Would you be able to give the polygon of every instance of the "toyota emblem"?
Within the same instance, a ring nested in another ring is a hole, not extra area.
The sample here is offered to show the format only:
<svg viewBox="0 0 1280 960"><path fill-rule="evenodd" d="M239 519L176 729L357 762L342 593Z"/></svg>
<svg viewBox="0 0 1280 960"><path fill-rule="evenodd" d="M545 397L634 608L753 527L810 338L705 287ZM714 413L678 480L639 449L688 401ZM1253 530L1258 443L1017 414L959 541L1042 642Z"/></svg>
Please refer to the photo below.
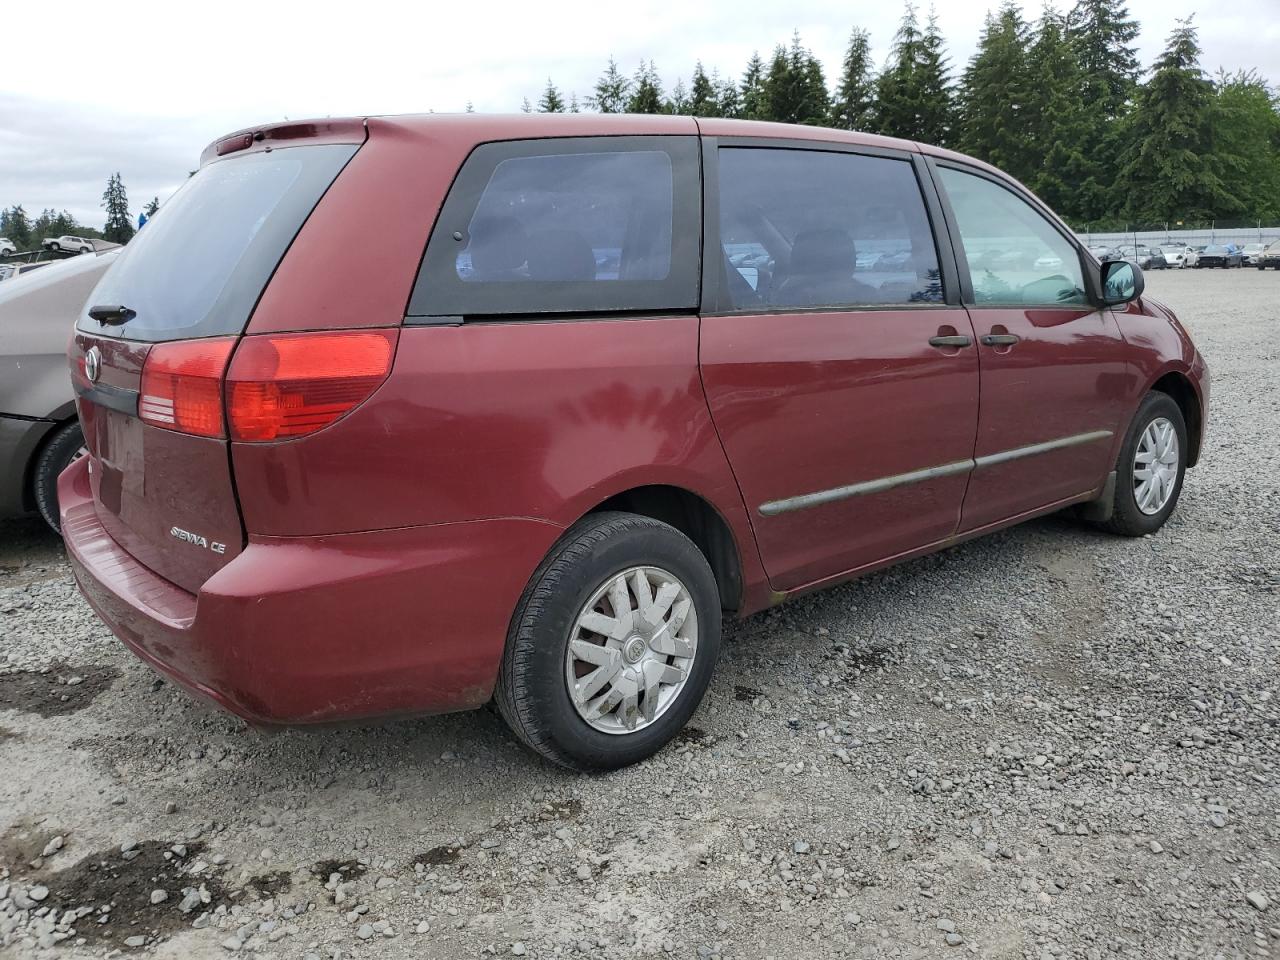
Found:
<svg viewBox="0 0 1280 960"><path fill-rule="evenodd" d="M98 346L92 346L85 354L84 364L86 377L89 382L93 383L98 380L101 370L101 356Z"/></svg>

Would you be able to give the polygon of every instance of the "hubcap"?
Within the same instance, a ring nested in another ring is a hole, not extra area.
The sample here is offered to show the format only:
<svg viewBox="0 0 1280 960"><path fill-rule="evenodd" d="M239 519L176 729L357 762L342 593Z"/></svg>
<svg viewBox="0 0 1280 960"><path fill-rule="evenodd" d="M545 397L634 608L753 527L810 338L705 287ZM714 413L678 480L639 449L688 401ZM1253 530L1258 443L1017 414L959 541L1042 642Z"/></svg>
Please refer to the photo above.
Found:
<svg viewBox="0 0 1280 960"><path fill-rule="evenodd" d="M570 699L579 715L594 729L608 734L624 734L640 730L657 720L677 699L689 677L697 650L697 617L692 598L684 584L670 572L653 566L634 566L611 577L593 593L574 622L566 653L566 681Z"/></svg>
<svg viewBox="0 0 1280 960"><path fill-rule="evenodd" d="M1133 480L1135 501L1140 511L1147 515L1157 514L1166 506L1174 491L1179 471L1179 445L1177 433L1171 421L1161 417L1152 421L1142 433L1135 455L1133 469Z"/></svg>

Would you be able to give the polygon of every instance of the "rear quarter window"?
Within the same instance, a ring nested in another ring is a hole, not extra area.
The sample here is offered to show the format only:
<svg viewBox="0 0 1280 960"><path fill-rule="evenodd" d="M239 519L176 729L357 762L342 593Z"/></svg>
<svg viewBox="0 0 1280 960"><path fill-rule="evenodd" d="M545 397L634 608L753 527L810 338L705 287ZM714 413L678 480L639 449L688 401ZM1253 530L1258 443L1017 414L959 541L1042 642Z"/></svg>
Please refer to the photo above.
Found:
<svg viewBox="0 0 1280 960"><path fill-rule="evenodd" d="M594 137L491 143L479 145L466 160L440 212L409 304L410 318L461 317L477 319L546 314L681 310L697 307L700 239L697 142L694 137Z"/></svg>
<svg viewBox="0 0 1280 960"><path fill-rule="evenodd" d="M125 248L89 298L87 306L120 303L136 314L122 327L106 327L84 315L77 328L88 333L152 342L240 333L272 273L312 209L357 149L357 145L327 144L251 153L205 165L181 187Z"/></svg>

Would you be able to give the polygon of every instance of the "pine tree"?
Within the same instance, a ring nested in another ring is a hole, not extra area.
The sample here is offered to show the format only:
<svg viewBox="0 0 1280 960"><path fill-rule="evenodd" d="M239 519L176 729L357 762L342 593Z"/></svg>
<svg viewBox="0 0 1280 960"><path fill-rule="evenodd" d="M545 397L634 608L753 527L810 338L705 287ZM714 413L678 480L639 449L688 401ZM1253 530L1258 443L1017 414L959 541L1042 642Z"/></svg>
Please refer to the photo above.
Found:
<svg viewBox="0 0 1280 960"><path fill-rule="evenodd" d="M935 8L931 9L922 40L915 72L915 83L919 98L918 117L915 137L921 141L945 147L951 140L954 107L949 63Z"/></svg>
<svg viewBox="0 0 1280 960"><path fill-rule="evenodd" d="M546 86L537 106L538 112L545 113L562 113L566 111L566 105L560 92L549 77Z"/></svg>
<svg viewBox="0 0 1280 960"><path fill-rule="evenodd" d="M533 109L528 97L524 97L521 106L521 112L528 114L533 112Z"/></svg>
<svg viewBox="0 0 1280 960"><path fill-rule="evenodd" d="M1099 191L1098 173L1082 151L1091 121L1082 97L1083 84L1073 45L1068 35L1066 19L1046 3L1027 56L1028 80L1025 92L1024 131L1029 166L1026 184L1059 213L1069 218L1087 219L1091 197Z"/></svg>
<svg viewBox="0 0 1280 960"><path fill-rule="evenodd" d="M689 95L682 78L678 78L673 88L671 97L664 105L663 112L678 115L689 115L691 104Z"/></svg>
<svg viewBox="0 0 1280 960"><path fill-rule="evenodd" d="M1096 119L1111 121L1123 115L1136 87L1140 71L1134 42L1139 32L1139 23L1129 17L1125 0L1078 0L1068 16L1067 25L1068 35L1073 45L1085 89L1081 95Z"/></svg>
<svg viewBox="0 0 1280 960"><path fill-rule="evenodd" d="M124 244L131 239L135 231L129 210L126 190L119 172L110 177L102 199L102 205L106 212L106 220L102 236L110 242Z"/></svg>
<svg viewBox="0 0 1280 960"><path fill-rule="evenodd" d="M797 31L789 47L777 46L761 85L760 118L782 122L809 124L825 123L830 111L829 96L820 62L803 45Z"/></svg>
<svg viewBox="0 0 1280 960"><path fill-rule="evenodd" d="M160 204L158 197L153 197L153 199L146 204L145 204L143 209L148 218L154 216L158 209Z"/></svg>
<svg viewBox="0 0 1280 960"><path fill-rule="evenodd" d="M713 82L717 91L717 98L721 116L728 118L737 118L742 116L742 110L739 91L735 82L730 77L720 78L713 71Z"/></svg>
<svg viewBox="0 0 1280 960"><path fill-rule="evenodd" d="M690 94L690 113L695 116L706 117L720 116L719 91L719 85L712 80L706 73L701 62L697 61L693 76Z"/></svg>
<svg viewBox="0 0 1280 960"><path fill-rule="evenodd" d="M855 28L852 33L845 56L837 94L833 102L831 122L834 127L854 130L869 129L872 125L872 114L875 99L870 54L869 34L865 29Z"/></svg>
<svg viewBox="0 0 1280 960"><path fill-rule="evenodd" d="M964 73L961 86L959 143L962 150L1001 168L1019 179L1026 179L1033 166L1026 138L1026 104L1029 96L1028 49L1030 30L1015 0L1006 0L998 12L987 16L977 50Z"/></svg>
<svg viewBox="0 0 1280 960"><path fill-rule="evenodd" d="M764 64L758 52L754 52L742 77L739 115L746 119L763 119L764 102L763 104Z"/></svg>
<svg viewBox="0 0 1280 960"><path fill-rule="evenodd" d="M579 100L575 92L571 92L568 107L568 113L577 114L581 112Z"/></svg>
<svg viewBox="0 0 1280 960"><path fill-rule="evenodd" d="M466 103L464 111L466 113L471 114L475 112L474 106L472 101L468 100Z"/></svg>
<svg viewBox="0 0 1280 960"><path fill-rule="evenodd" d="M612 114L626 112L632 84L630 80L621 74L614 59L610 57L605 71L597 81L589 103L600 113Z"/></svg>
<svg viewBox="0 0 1280 960"><path fill-rule="evenodd" d="M1197 32L1189 20L1178 21L1161 56L1154 62L1151 77L1137 92L1134 109L1124 120L1124 147L1116 183L1115 205L1131 217L1160 220L1224 218L1241 212L1242 203L1224 187L1215 153L1215 90L1199 65L1200 53Z"/></svg>
<svg viewBox="0 0 1280 960"><path fill-rule="evenodd" d="M14 245L20 250L28 248L32 242L32 229L27 213L22 205L16 205L11 208L0 213L0 236L4 236L13 241Z"/></svg>
<svg viewBox="0 0 1280 960"><path fill-rule="evenodd" d="M662 114L664 106L661 84L654 62L650 60L647 64L642 61L634 79L631 94L628 100L626 112L642 114Z"/></svg>

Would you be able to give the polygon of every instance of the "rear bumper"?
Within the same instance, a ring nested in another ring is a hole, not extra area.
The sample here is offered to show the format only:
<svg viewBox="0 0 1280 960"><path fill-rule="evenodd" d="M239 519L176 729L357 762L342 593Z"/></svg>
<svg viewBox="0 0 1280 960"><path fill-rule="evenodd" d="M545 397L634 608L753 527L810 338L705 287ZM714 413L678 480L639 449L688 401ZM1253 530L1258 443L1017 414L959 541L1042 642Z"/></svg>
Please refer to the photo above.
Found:
<svg viewBox="0 0 1280 960"><path fill-rule="evenodd" d="M61 475L59 489L64 538L77 583L96 612L136 655L187 690L257 725L331 722L394 714L437 713L478 707L490 699L511 616L530 575L562 531L553 525L530 519L500 519L311 538L251 538L247 548L192 594L150 572L112 540L98 520L88 481L88 457Z"/></svg>

